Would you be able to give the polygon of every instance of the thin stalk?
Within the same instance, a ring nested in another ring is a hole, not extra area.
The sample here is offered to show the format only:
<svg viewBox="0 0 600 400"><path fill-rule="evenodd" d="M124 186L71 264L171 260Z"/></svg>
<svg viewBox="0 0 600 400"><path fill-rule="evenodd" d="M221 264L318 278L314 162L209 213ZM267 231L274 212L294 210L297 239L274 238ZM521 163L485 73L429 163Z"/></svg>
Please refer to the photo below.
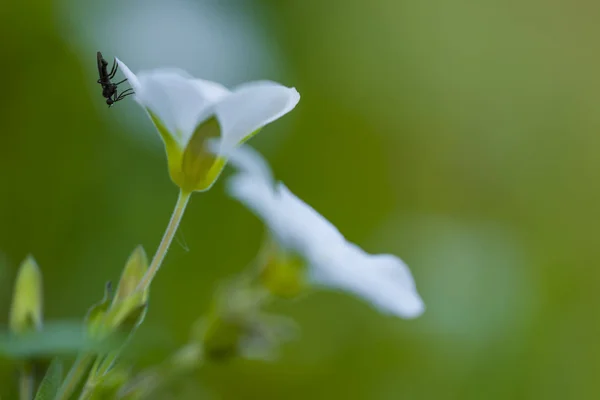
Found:
<svg viewBox="0 0 600 400"><path fill-rule="evenodd" d="M27 361L21 368L19 376L19 400L29 400L33 399L34 381L33 370L32 365Z"/></svg>
<svg viewBox="0 0 600 400"><path fill-rule="evenodd" d="M191 192L180 191L173 213L157 250L146 272L137 286L137 290L143 291L148 288L159 269L165 257L176 232L185 210L191 196ZM91 354L83 354L78 357L62 385L55 400L68 400L81 382L90 365L94 361L95 356ZM87 382L85 383L80 399L84 399L88 398L92 391ZM116 360L118 353L113 356Z"/></svg>
<svg viewBox="0 0 600 400"><path fill-rule="evenodd" d="M94 361L95 355L91 353L83 353L78 356L62 384L54 400L68 400L77 388L85 375L88 371L90 364Z"/></svg>
<svg viewBox="0 0 600 400"><path fill-rule="evenodd" d="M177 230L191 195L191 192L180 191L178 199L170 220L160 244L148 269L138 284L137 290L142 291L146 290L148 288L159 269L164 259Z"/></svg>

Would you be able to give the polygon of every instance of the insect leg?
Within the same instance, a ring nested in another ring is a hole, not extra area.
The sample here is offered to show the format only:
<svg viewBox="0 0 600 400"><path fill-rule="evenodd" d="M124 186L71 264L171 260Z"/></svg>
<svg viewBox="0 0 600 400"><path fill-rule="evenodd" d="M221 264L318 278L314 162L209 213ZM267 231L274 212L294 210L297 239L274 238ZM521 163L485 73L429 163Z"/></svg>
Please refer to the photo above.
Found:
<svg viewBox="0 0 600 400"><path fill-rule="evenodd" d="M117 97L116 101L122 100L124 98L135 93L133 91L132 89L127 89L127 90L123 92Z"/></svg>
<svg viewBox="0 0 600 400"><path fill-rule="evenodd" d="M126 92L122 92L118 97L119 100L130 95L135 94L133 91L124 91Z"/></svg>
<svg viewBox="0 0 600 400"><path fill-rule="evenodd" d="M135 93L131 92L123 95L120 95L118 99L116 100L119 101L130 95L132 95Z"/></svg>
<svg viewBox="0 0 600 400"><path fill-rule="evenodd" d="M127 79L125 79L117 83L114 84L117 85L118 85L127 81Z"/></svg>
<svg viewBox="0 0 600 400"><path fill-rule="evenodd" d="M109 74L108 78L111 79L115 76L118 69L118 64L115 59L113 62L113 65Z"/></svg>

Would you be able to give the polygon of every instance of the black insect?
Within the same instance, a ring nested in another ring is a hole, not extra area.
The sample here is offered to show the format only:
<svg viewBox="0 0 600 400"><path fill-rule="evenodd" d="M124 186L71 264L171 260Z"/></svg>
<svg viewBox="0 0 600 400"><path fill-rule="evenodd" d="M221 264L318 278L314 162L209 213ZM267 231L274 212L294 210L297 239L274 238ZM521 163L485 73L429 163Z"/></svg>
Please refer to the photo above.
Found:
<svg viewBox="0 0 600 400"><path fill-rule="evenodd" d="M109 107L129 95L134 94L133 89L130 88L118 94L117 86L122 83L127 81L127 78L114 84L111 80L116 74L118 67L116 60L114 61L110 72L108 72L108 62L103 58L102 54L98 50L97 55L97 63L99 75L98 83L102 85L102 95L107 99L106 102Z"/></svg>

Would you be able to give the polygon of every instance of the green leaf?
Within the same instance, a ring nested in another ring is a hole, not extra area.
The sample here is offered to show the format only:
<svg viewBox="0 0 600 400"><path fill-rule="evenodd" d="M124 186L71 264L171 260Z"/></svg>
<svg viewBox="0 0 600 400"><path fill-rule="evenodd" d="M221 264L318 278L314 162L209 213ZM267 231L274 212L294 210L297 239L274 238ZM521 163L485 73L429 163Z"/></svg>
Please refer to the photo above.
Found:
<svg viewBox="0 0 600 400"><path fill-rule="evenodd" d="M120 350L115 350L99 356L96 359L89 373L90 379L94 381L98 380L106 374L115 364L120 354Z"/></svg>
<svg viewBox="0 0 600 400"><path fill-rule="evenodd" d="M80 321L68 322L52 322L45 325L43 331L37 331L29 332L18 336L6 331L0 333L0 358L19 359L27 359L39 357L49 357L59 355L69 355L84 351L100 352L109 350L117 347L123 342L122 337L113 335L109 339L100 341L92 338L87 333L87 329Z"/></svg>
<svg viewBox="0 0 600 400"><path fill-rule="evenodd" d="M63 364L59 358L54 358L51 363L47 370L45 375L40 384L34 400L54 400L60 386L63 376Z"/></svg>
<svg viewBox="0 0 600 400"><path fill-rule="evenodd" d="M107 311L111 303L112 299L112 285L110 281L106 283L104 295L101 301L95 304L89 309L85 319L88 330L93 337L101 337L103 333L103 325Z"/></svg>
<svg viewBox="0 0 600 400"><path fill-rule="evenodd" d="M116 393L126 384L130 377L130 370L118 365L111 368L111 369L101 376L96 376L89 380L84 388L84 392L88 393L87 399L94 400L105 400L118 398Z"/></svg>

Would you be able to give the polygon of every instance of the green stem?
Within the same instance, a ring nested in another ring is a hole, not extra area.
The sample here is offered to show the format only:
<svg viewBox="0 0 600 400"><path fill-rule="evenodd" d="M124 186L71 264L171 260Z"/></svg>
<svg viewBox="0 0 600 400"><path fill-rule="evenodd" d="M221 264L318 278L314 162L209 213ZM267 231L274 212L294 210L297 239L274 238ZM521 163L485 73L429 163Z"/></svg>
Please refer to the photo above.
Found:
<svg viewBox="0 0 600 400"><path fill-rule="evenodd" d="M62 384L54 400L68 400L76 389L87 372L91 363L92 363L96 355L89 353L84 353L79 355L73 364L68 374Z"/></svg>
<svg viewBox="0 0 600 400"><path fill-rule="evenodd" d="M158 271L164 259L177 230L177 229L192 193L181 190L176 204L170 220L165 232L153 259L145 274L140 281L137 288L139 291L143 291L147 289Z"/></svg>
<svg viewBox="0 0 600 400"><path fill-rule="evenodd" d="M27 363L22 366L20 373L19 380L19 400L29 400L33 399L33 390L34 382L33 369L31 363Z"/></svg>
<svg viewBox="0 0 600 400"><path fill-rule="evenodd" d="M110 352L103 356L103 358L99 357L96 360L88 376L86 381L84 382L82 390L78 400L85 400L91 397L96 387L95 383L92 381L97 377L102 377L106 375L116 362L119 356L121 349L110 351Z"/></svg>
<svg viewBox="0 0 600 400"><path fill-rule="evenodd" d="M130 382L121 392L122 396L128 399L127 395L132 396L137 399L144 399L150 396L159 389L170 383L175 379L183 374L188 373L199 367L202 362L202 350L199 343L189 343L180 349L168 359L161 364L140 374Z"/></svg>
<svg viewBox="0 0 600 400"><path fill-rule="evenodd" d="M148 269L140 281L137 288L138 290L143 291L148 288L159 269L164 259L176 232L185 210L191 196L191 192L180 191L179 196L170 220L156 253ZM76 360L60 388L56 400L68 400L80 383L95 357L94 354L81 354ZM82 395L84 399L88 397L90 392L90 387L84 387Z"/></svg>
<svg viewBox="0 0 600 400"><path fill-rule="evenodd" d="M89 399L92 393L92 390L88 384L86 384L82 390L82 391L78 399L79 400L85 400Z"/></svg>

